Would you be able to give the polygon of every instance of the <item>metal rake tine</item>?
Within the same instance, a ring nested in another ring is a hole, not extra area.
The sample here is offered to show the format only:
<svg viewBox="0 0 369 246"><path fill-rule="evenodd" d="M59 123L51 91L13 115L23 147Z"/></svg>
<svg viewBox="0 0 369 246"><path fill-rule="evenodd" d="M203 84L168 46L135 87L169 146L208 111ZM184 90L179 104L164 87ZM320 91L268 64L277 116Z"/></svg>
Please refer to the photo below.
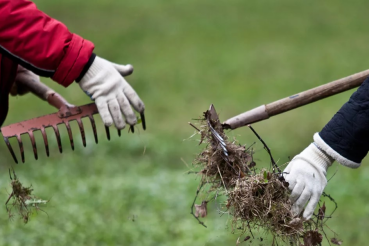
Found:
<svg viewBox="0 0 369 246"><path fill-rule="evenodd" d="M18 162L14 152L7 137L3 137L6 144L8 148L8 149L10 152L12 156L14 161L18 164ZM10 173L10 170L9 171Z"/></svg>
<svg viewBox="0 0 369 246"><path fill-rule="evenodd" d="M219 135L213 127L209 124L211 131L216 138L222 145L226 145L223 138Z"/></svg>
<svg viewBox="0 0 369 246"><path fill-rule="evenodd" d="M146 125L144 112L143 112L141 113L140 114L141 120L143 129L146 130Z"/></svg>
<svg viewBox="0 0 369 246"><path fill-rule="evenodd" d="M21 156L22 161L24 164L25 160L24 151L23 144L20 134L19 136L17 133L16 137L19 145Z"/></svg>
<svg viewBox="0 0 369 246"><path fill-rule="evenodd" d="M71 128L68 121L66 121L65 123L64 121L67 131L68 131L68 135L69 137L72 150L74 150L74 144L73 137L72 133Z"/></svg>
<svg viewBox="0 0 369 246"><path fill-rule="evenodd" d="M110 131L108 126L105 126L106 136L107 134L107 139L110 140Z"/></svg>
<svg viewBox="0 0 369 246"><path fill-rule="evenodd" d="M208 125L213 135L218 141L223 151L224 155L228 157L228 151L226 147L226 144L224 140L219 134L211 125L208 121Z"/></svg>
<svg viewBox="0 0 369 246"><path fill-rule="evenodd" d="M223 138L213 129L211 129L213 133L216 138L220 143L222 146L226 146L226 145Z"/></svg>
<svg viewBox="0 0 369 246"><path fill-rule="evenodd" d="M98 139L97 135L96 126L94 119L92 115L89 115L89 117L92 127L95 140L96 145L98 143Z"/></svg>
<svg viewBox="0 0 369 246"><path fill-rule="evenodd" d="M84 129L83 124L80 118L76 119L77 122L81 133L82 143L83 141L83 146L86 147L86 142L85 133Z"/></svg>
<svg viewBox="0 0 369 246"><path fill-rule="evenodd" d="M46 154L49 158L49 148L47 136L44 128L42 127L40 130L42 134L45 146Z"/></svg>
<svg viewBox="0 0 369 246"><path fill-rule="evenodd" d="M54 125L52 126L56 136L59 149L59 151L61 154L63 150L62 149L61 141L60 136L59 130L57 126Z"/></svg>
<svg viewBox="0 0 369 246"><path fill-rule="evenodd" d="M38 157L37 148L33 132L31 131L29 131L28 134L30 138L33 149L35 159L38 160Z"/></svg>

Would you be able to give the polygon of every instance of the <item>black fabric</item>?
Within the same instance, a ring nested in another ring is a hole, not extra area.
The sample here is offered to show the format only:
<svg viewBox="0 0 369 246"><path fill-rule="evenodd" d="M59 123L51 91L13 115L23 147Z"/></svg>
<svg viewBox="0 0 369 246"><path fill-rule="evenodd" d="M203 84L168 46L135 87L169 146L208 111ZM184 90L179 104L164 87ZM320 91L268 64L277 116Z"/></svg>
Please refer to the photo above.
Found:
<svg viewBox="0 0 369 246"><path fill-rule="evenodd" d="M362 159L366 156L369 150L369 78L367 78L359 88L342 107L322 130L319 134L320 136L328 145L342 156L356 163L361 163Z"/></svg>
<svg viewBox="0 0 369 246"><path fill-rule="evenodd" d="M0 47L0 53L7 57L16 63L19 64L25 68L29 70L42 77L53 77L55 71L51 71L43 69L36 67L30 63L26 62L28 61L23 60L11 53L7 50L1 46Z"/></svg>
<svg viewBox="0 0 369 246"><path fill-rule="evenodd" d="M80 81L88 70L92 64L95 59L96 55L95 53L92 53L91 58L90 56L89 60L84 67L77 79L75 80L77 83L80 82Z"/></svg>
<svg viewBox="0 0 369 246"><path fill-rule="evenodd" d="M1 127L5 120L8 113L8 106L9 93L15 79L18 65L12 61L8 58L0 55L0 125Z"/></svg>

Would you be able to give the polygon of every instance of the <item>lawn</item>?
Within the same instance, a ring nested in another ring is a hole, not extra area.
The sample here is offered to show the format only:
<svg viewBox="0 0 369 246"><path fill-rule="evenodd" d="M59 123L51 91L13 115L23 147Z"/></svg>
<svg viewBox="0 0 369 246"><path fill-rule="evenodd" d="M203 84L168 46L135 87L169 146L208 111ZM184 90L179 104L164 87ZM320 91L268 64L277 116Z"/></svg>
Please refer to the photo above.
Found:
<svg viewBox="0 0 369 246"><path fill-rule="evenodd" d="M25 225L18 219L8 221L5 205L0 211L0 245L234 245L238 237L227 225L228 216L220 216L215 204L211 205L205 222L208 228L202 227L189 213L199 180L195 175L188 175L192 161L200 151L196 138L189 138L194 132L187 122L199 117L213 102L223 121L232 116L261 105L363 70L368 69L369 35L367 28L368 1L323 1L262 0L256 1L226 0L178 0L168 1L160 0L142 1L109 0L103 1L35 0L39 8L67 25L70 30L94 42L97 55L118 63L131 63L136 71L127 79L146 103L147 130L143 131L139 125L134 135L125 130L120 139L112 129L112 141L106 141L103 128L99 123L99 145L94 143L91 129L87 126L87 148L83 148L79 135L75 132L76 151L70 150L66 129L61 129L64 151L62 155L58 152L55 138L50 134L51 156L47 159L38 135L39 160L35 162L28 142L25 164L14 165L4 143L0 145L0 201L5 202L10 191L8 169L12 166L24 184L33 186L35 194L50 201L45 210L47 214L41 212ZM255 124L254 127L267 143L278 163L282 165L305 148L312 140L313 134L321 129L347 100L353 90ZM365 231L369 224L369 191L366 186L369 181L368 159L355 171L334 163L327 176L335 175L329 182L326 190L338 203L338 210L328 224L331 229L337 232L346 245L366 245L369 238ZM6 124L53 112L53 108L31 95L11 99L10 112ZM262 146L246 127L227 133L248 146L257 141L255 157L258 165L269 166L269 159ZM90 103L76 83L65 89L48 79L42 79L75 105ZM267 239L262 242L255 239L251 245L271 245Z"/></svg>

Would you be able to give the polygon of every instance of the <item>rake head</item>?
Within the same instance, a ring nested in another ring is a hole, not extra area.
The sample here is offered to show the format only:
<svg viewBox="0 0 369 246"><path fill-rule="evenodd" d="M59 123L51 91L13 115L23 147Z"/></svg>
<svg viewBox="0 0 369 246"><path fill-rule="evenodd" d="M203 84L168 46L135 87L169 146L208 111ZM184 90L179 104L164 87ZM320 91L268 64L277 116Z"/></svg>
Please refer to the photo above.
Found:
<svg viewBox="0 0 369 246"><path fill-rule="evenodd" d="M93 115L98 113L95 103L93 103L81 106L75 106L70 104L57 93L53 93L47 96L47 101L52 105L59 109L58 113L54 113L27 120L2 127L1 130L4 140L15 162L19 163L16 157L8 138L14 137L17 139L20 151L22 162L25 162L24 150L21 135L28 134L30 138L33 149L35 159L37 160L38 156L34 132L39 130L41 132L44 142L47 157L49 154L49 147L48 140L45 129L49 127L53 129L56 137L60 153L62 153L62 145L58 125L65 125L68 133L72 150L74 150L74 144L72 131L70 125L70 121L77 121L82 138L83 146L86 147L86 142L84 126L82 122L82 118L88 118L91 124L94 136L95 142L98 143L98 140L95 121ZM104 126L108 140L110 140L110 132L109 127ZM146 128L145 123L145 118L143 113L141 113L142 124L144 129ZM118 136L121 136L121 130L118 130ZM134 128L132 125L130 129L134 133Z"/></svg>

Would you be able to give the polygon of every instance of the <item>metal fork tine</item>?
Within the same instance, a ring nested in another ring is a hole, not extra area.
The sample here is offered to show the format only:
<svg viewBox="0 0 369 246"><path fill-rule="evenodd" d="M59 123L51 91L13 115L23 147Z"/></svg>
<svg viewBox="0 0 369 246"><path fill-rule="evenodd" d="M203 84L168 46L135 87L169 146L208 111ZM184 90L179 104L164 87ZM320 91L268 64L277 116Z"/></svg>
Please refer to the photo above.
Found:
<svg viewBox="0 0 369 246"><path fill-rule="evenodd" d="M141 113L140 113L142 124L143 129L146 130L146 125L144 112L143 112Z"/></svg>
<svg viewBox="0 0 369 246"><path fill-rule="evenodd" d="M59 152L62 153L63 149L62 151L62 147L61 142L60 135L58 127L53 125L52 127L53 127L57 140L58 145L59 149Z"/></svg>
<svg viewBox="0 0 369 246"><path fill-rule="evenodd" d="M4 140L8 148L8 149L10 152L12 156L14 161L18 164L18 162L14 152L7 137L4 137Z"/></svg>
<svg viewBox="0 0 369 246"><path fill-rule="evenodd" d="M121 135L121 130L119 128L117 131L118 133L119 138Z"/></svg>
<svg viewBox="0 0 369 246"><path fill-rule="evenodd" d="M224 140L220 135L211 125L209 121L208 120L208 125L213 136L218 142L220 145L223 151L223 154L228 157L228 151L226 147L226 144Z"/></svg>
<svg viewBox="0 0 369 246"><path fill-rule="evenodd" d="M110 140L110 132L109 127L105 126L106 136L107 134L107 139Z"/></svg>
<svg viewBox="0 0 369 246"><path fill-rule="evenodd" d="M31 131L29 131L28 134L30 138L33 149L35 159L38 160L38 157L37 148L33 132Z"/></svg>
<svg viewBox="0 0 369 246"><path fill-rule="evenodd" d="M98 139L97 135L96 126L94 119L92 115L89 115L89 117L92 127L95 140L96 144L98 143Z"/></svg>
<svg viewBox="0 0 369 246"><path fill-rule="evenodd" d="M68 132L70 142L72 150L74 150L74 144L73 137L70 125L68 121L66 121L65 123L64 121L67 130Z"/></svg>
<svg viewBox="0 0 369 246"><path fill-rule="evenodd" d="M22 141L21 136L17 134L16 137L18 141L20 151L21 155L22 162L24 163L25 161L24 150Z"/></svg>
<svg viewBox="0 0 369 246"><path fill-rule="evenodd" d="M46 153L46 154L49 158L49 149L47 136L44 128L42 127L40 130L42 134L44 141Z"/></svg>
<svg viewBox="0 0 369 246"><path fill-rule="evenodd" d="M75 120L77 121L77 122L80 130L83 144L84 147L86 147L85 131L84 130L83 124L80 118L79 118Z"/></svg>

